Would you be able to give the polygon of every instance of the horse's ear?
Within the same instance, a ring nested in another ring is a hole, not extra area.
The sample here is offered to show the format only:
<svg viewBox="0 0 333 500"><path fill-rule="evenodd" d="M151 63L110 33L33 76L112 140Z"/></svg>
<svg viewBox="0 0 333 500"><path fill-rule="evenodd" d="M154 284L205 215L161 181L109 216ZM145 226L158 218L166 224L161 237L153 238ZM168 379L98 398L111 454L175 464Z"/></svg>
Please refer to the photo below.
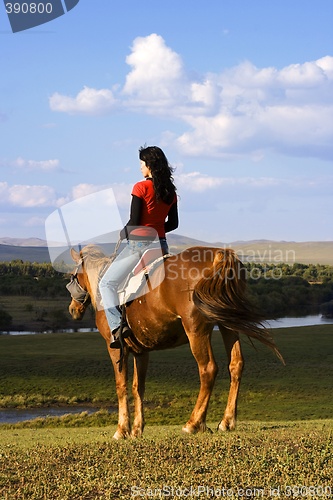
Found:
<svg viewBox="0 0 333 500"><path fill-rule="evenodd" d="M75 263L78 263L79 262L81 258L79 253L73 248L71 248L70 252L71 256Z"/></svg>

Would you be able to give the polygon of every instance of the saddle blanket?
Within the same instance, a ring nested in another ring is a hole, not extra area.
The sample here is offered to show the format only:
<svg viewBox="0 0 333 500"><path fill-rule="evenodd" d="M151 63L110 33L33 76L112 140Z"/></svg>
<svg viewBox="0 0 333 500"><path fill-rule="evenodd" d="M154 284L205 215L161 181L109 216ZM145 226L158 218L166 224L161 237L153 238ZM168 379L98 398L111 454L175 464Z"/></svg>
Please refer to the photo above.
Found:
<svg viewBox="0 0 333 500"><path fill-rule="evenodd" d="M119 305L127 303L137 298L146 294L158 286L163 280L165 276L164 267L161 265L167 257L171 255L165 255L158 258L138 272L135 275L133 271L118 290L119 301ZM153 273L157 268L159 268L159 272Z"/></svg>

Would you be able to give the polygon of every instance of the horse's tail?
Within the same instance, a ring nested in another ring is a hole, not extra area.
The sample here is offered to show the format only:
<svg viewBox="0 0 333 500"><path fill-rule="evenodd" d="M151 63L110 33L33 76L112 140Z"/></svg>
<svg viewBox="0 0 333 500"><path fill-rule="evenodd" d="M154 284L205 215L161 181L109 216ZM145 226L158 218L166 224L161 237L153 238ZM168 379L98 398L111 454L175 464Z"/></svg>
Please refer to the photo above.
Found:
<svg viewBox="0 0 333 500"><path fill-rule="evenodd" d="M195 305L202 314L214 323L218 324L227 329L242 333L258 340L272 349L280 360L284 362L282 356L277 348L273 339L262 323L263 319L254 309L246 296L246 275L244 266L232 249L223 249L216 251L213 263L210 269L205 269L205 276L198 281L194 288L193 299Z"/></svg>

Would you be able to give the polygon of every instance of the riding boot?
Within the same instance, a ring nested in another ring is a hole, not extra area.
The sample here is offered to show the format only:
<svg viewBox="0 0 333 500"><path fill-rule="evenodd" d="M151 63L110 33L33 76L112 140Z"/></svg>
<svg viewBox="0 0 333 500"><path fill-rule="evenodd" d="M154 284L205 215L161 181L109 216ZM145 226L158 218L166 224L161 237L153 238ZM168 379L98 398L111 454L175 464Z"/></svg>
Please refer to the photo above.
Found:
<svg viewBox="0 0 333 500"><path fill-rule="evenodd" d="M120 330L122 327L122 337L123 339L129 337L132 332L127 324L126 323L123 327L121 326L117 327L116 329L111 332L111 337L110 348L120 349L121 348L121 344L119 338Z"/></svg>

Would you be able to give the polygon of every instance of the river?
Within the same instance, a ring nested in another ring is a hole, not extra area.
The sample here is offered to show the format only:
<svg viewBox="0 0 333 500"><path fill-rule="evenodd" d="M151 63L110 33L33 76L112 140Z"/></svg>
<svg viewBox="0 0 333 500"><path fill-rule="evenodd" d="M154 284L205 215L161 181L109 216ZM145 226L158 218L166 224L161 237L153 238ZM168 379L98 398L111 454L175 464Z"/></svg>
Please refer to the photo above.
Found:
<svg viewBox="0 0 333 500"><path fill-rule="evenodd" d="M324 318L320 315L309 315L304 317L286 317L280 318L276 320L269 320L268 323L271 328L280 328L297 327L318 325L333 324L333 318L328 319Z"/></svg>
<svg viewBox="0 0 333 500"><path fill-rule="evenodd" d="M62 416L66 414L72 414L84 412L93 413L99 409L97 408L87 407L67 406L69 407L53 408L55 407L45 408L38 408L16 409L9 409L5 408L0 410L0 424L11 424L33 419L37 418L54 417L58 417Z"/></svg>
<svg viewBox="0 0 333 500"><path fill-rule="evenodd" d="M285 317L274 320L267 321L268 325L272 328L281 328L296 327L316 325L333 324L333 318L329 319L325 319L320 315L310 315L302 317ZM11 331L9 332L0 332L0 335L10 335L17 336L24 335L47 334L53 333L48 331L44 332L20 331ZM76 332L86 332L97 331L96 329L80 329ZM63 333L69 333L73 332L73 330L64 330Z"/></svg>

